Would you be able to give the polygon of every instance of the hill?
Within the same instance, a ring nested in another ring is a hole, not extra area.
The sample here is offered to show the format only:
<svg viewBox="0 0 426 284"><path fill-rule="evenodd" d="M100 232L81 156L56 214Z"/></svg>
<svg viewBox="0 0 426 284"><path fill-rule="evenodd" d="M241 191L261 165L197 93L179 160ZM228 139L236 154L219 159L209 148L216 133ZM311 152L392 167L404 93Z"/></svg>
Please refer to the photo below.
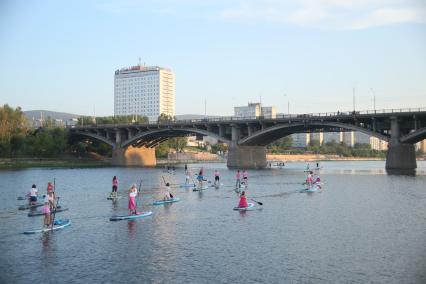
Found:
<svg viewBox="0 0 426 284"><path fill-rule="evenodd" d="M36 119L34 120L40 119L41 116L43 112L43 115L44 119L48 119L46 118L50 117L53 119L59 119L65 121L71 119L80 117L80 115L68 113L59 112L44 110L31 110L29 111L24 111L24 113L28 119L29 120L31 120Z"/></svg>

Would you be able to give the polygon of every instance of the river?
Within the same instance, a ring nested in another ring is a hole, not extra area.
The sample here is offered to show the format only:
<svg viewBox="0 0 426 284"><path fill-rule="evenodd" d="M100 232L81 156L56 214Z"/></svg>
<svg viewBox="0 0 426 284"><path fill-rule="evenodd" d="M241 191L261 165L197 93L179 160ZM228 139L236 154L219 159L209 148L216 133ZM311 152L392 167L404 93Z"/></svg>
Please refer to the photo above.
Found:
<svg viewBox="0 0 426 284"><path fill-rule="evenodd" d="M175 175L164 173L162 169L116 168L80 169L31 169L11 171L0 171L0 283L426 283L426 161L418 162L417 176L396 176L386 175L383 161L321 162L319 173L324 184L322 191L313 193L300 193L304 179L306 163L287 163L283 169L250 170L247 195L262 203L254 211L240 212L231 210L239 201L234 189L235 170L228 170L224 164L190 164L194 172L204 165L207 177L212 178L214 169L219 169L223 185L220 189L210 188L200 193L175 186L172 191L182 201L166 206L151 206L163 189L163 177L172 184L184 183L183 166L177 167ZM25 201L18 201L16 196L21 196L35 183L44 193L47 182L55 180L60 204L70 210L58 213L55 218L70 218L72 226L54 232L31 235L22 234L25 230L41 228L42 217L27 217L28 211L16 210ZM109 222L110 216L127 212L127 197L114 202L106 199L111 187L111 180L114 175L119 177L119 192L142 179L142 197L137 201L141 209L152 211L153 216L131 221Z"/></svg>

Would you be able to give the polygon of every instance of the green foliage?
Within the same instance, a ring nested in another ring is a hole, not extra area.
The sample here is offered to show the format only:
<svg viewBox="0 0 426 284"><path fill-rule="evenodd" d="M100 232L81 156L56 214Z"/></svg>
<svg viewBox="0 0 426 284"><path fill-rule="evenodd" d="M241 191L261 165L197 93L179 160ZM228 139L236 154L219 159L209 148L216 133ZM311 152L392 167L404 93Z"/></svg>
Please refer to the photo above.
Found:
<svg viewBox="0 0 426 284"><path fill-rule="evenodd" d="M14 109L6 104L0 107L0 156L5 157L9 156L17 149L12 146L11 142L21 143L21 137L26 134L27 128L27 120L20 107Z"/></svg>
<svg viewBox="0 0 426 284"><path fill-rule="evenodd" d="M95 117L90 117L86 116L82 117L79 118L78 121L77 125L82 126L92 125L111 124L144 124L149 122L148 118L144 116L135 115L127 115L125 116L117 116Z"/></svg>
<svg viewBox="0 0 426 284"><path fill-rule="evenodd" d="M228 150L228 146L226 144L222 143L218 143L214 145L211 145L211 152L215 154L220 153L218 152L222 153L226 152Z"/></svg>
<svg viewBox="0 0 426 284"><path fill-rule="evenodd" d="M176 137L167 140L162 143L156 147L156 156L160 158L165 158L171 149L173 149L178 152L180 152L184 150L184 149L187 145L187 138L185 137Z"/></svg>
<svg viewBox="0 0 426 284"><path fill-rule="evenodd" d="M175 121L176 119L176 118L170 115L164 114L166 113L161 113L161 114L158 118L158 120L157 118L158 123L162 123L166 122Z"/></svg>
<svg viewBox="0 0 426 284"><path fill-rule="evenodd" d="M282 153L292 148L292 142L293 144L292 138L291 136L287 136L273 142L267 146L267 149L272 153Z"/></svg>

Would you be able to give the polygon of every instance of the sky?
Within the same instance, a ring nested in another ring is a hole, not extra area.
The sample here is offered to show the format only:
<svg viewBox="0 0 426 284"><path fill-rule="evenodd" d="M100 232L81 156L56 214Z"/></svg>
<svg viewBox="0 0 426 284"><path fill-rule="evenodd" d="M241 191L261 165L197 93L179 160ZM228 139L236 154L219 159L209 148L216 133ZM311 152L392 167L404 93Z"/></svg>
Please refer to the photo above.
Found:
<svg viewBox="0 0 426 284"><path fill-rule="evenodd" d="M278 112L303 113L344 111L353 109L353 92L357 111L373 109L375 97L376 109L426 107L426 1L422 0L215 0L51 0L0 0L0 105L7 104L27 110L41 109L87 115L105 116L113 115L113 88L114 70L138 64L139 56L144 64L171 68L176 74L176 114L204 114L206 101L206 115L232 115L233 107L259 101L266 106L275 106Z"/></svg>

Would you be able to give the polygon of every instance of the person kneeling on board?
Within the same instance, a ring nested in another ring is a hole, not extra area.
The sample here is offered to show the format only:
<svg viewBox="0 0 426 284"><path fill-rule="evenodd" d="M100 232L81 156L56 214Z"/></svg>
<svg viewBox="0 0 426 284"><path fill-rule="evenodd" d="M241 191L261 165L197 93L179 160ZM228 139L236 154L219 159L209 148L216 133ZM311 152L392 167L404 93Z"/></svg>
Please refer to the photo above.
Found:
<svg viewBox="0 0 426 284"><path fill-rule="evenodd" d="M163 199L165 201L173 199L173 196L171 192L170 191L170 184L168 183L166 183L166 190L165 195Z"/></svg>

